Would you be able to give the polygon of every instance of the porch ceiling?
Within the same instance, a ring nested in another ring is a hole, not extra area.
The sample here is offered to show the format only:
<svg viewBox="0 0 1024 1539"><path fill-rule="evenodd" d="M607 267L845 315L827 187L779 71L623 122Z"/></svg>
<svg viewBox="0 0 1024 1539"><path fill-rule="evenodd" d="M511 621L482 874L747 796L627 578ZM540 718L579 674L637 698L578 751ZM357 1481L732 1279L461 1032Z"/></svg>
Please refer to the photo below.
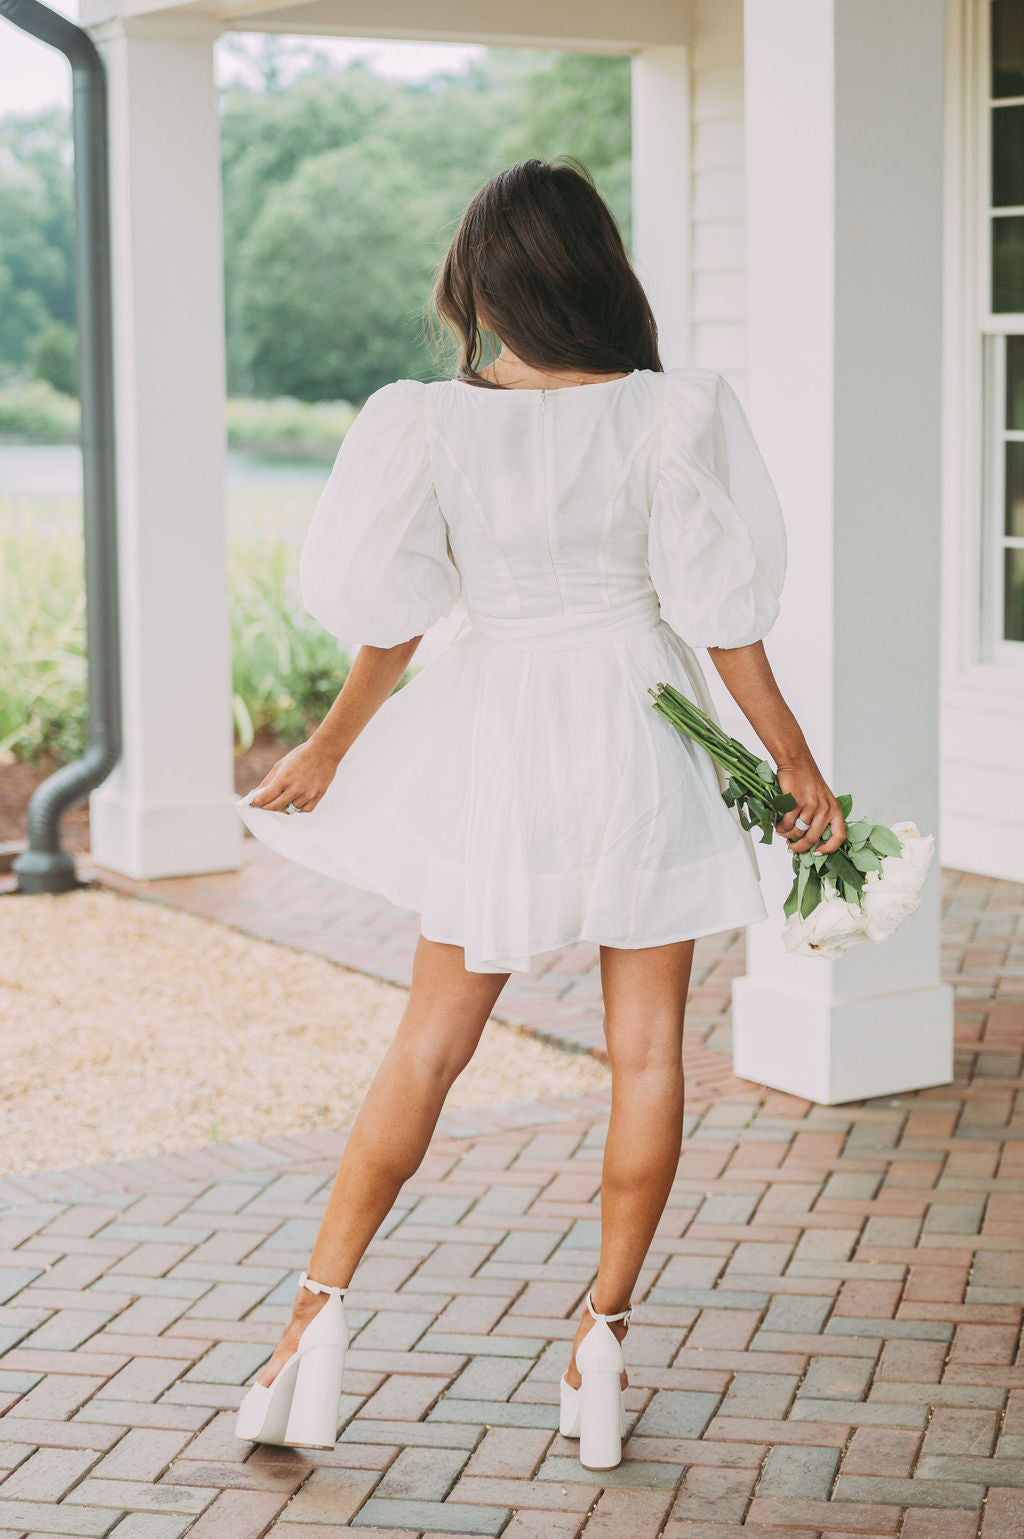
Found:
<svg viewBox="0 0 1024 1539"><path fill-rule="evenodd" d="M81 24L92 28L112 19L149 18L158 34L160 21L222 22L224 30L489 44L628 53L655 46L685 44L689 41L691 0L578 0L564 0L556 7L547 0L518 0L514 7L505 0L326 0L181 0L82 0Z"/></svg>

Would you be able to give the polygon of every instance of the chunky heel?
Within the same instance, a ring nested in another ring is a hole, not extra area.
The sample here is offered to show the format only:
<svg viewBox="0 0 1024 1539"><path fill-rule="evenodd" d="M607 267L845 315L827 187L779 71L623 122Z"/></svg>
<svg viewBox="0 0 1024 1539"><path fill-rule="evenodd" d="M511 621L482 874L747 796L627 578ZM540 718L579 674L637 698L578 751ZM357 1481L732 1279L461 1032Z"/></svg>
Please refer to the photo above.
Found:
<svg viewBox="0 0 1024 1539"><path fill-rule="evenodd" d="M597 1470L615 1467L621 1462L622 1443L626 1434L626 1414L621 1378L625 1365L621 1345L607 1324L609 1320L630 1319L632 1306L613 1314L600 1314L594 1308L589 1290L585 1304L596 1322L584 1338L576 1354L576 1365L581 1375L581 1386L575 1390L563 1375L560 1384L559 1433L567 1437L580 1438L579 1460L584 1467Z"/></svg>
<svg viewBox="0 0 1024 1539"><path fill-rule="evenodd" d="M254 1382L239 1407L235 1430L237 1436L246 1440L284 1446L335 1447L337 1435L344 1359L348 1342L348 1330L342 1297L348 1289L311 1282L303 1271L299 1283L314 1293L330 1293L329 1299L301 1333L296 1351L285 1363L269 1386Z"/></svg>
<svg viewBox="0 0 1024 1539"><path fill-rule="evenodd" d="M285 1446L302 1446L333 1448L336 1444L341 1395L345 1346L329 1345L311 1348L300 1356L291 1408L283 1441Z"/></svg>
<svg viewBox="0 0 1024 1539"><path fill-rule="evenodd" d="M580 1441L579 1460L583 1467L598 1470L612 1468L621 1462L623 1419L621 1407L621 1388L618 1371L583 1371L580 1399Z"/></svg>
<svg viewBox="0 0 1024 1539"><path fill-rule="evenodd" d="M571 1438L580 1438L580 1410L582 1394L582 1388L572 1388L564 1375L560 1383L560 1400L559 1429L560 1435ZM620 1384L619 1391L619 1419L620 1439L624 1440L626 1433L626 1413L623 1393Z"/></svg>

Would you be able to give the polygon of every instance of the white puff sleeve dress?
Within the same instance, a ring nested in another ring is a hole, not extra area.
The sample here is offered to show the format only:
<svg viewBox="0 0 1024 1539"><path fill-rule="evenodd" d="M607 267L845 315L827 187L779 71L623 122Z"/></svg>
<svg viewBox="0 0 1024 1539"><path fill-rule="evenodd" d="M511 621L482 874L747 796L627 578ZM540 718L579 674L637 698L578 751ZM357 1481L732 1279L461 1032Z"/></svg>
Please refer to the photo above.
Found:
<svg viewBox="0 0 1024 1539"><path fill-rule="evenodd" d="M580 939L627 949L656 945L758 922L767 916L753 840L720 795L728 778L707 753L655 712L649 689L670 682L718 720L694 647L740 647L765 637L777 617L786 566L786 530L779 503L739 401L721 374L688 367L555 390L481 388L458 381L396 381L371 395L346 437L310 523L299 566L302 603L331 633L348 643L390 646L420 634L461 602L464 623L453 641L383 704L343 758L330 787L312 813L278 813L251 806L252 790L236 804L251 833L292 860L417 911L425 937L464 947L466 969L482 972L528 971L537 955Z"/></svg>

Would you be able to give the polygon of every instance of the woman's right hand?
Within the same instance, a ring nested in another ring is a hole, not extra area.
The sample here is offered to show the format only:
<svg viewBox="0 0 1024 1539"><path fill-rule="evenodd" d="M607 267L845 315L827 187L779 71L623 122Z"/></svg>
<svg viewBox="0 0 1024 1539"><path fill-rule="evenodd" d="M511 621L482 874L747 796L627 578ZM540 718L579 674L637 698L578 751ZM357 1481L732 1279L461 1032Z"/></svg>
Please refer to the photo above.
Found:
<svg viewBox="0 0 1024 1539"><path fill-rule="evenodd" d="M796 803L775 825L776 830L789 840L789 849L794 855L816 847L818 852L828 854L839 848L846 838L846 825L837 799L825 781L812 757L808 754L778 763L776 773L782 790L793 795ZM819 845L818 841L824 830L830 824L829 840ZM806 830L795 827L798 816L809 825Z"/></svg>
<svg viewBox="0 0 1024 1539"><path fill-rule="evenodd" d="M272 811L287 811L289 804L294 804L299 811L308 813L314 809L332 782L340 761L335 755L323 749L313 738L292 749L276 762L263 778L251 802L252 806Z"/></svg>

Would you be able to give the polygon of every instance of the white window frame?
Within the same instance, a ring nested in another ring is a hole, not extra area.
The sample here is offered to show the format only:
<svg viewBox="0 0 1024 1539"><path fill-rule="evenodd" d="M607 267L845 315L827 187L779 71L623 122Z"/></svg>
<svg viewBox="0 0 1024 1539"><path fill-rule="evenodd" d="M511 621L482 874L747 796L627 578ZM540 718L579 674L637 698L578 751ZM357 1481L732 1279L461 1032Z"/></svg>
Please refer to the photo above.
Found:
<svg viewBox="0 0 1024 1539"><path fill-rule="evenodd" d="M994 99L992 95L991 66L991 0L978 0L976 7L977 123L974 183L978 191L974 222L977 236L977 304L982 354L982 410L983 432L981 522L981 650L983 659L1024 667L1024 642L1005 638L1004 587L1005 550L1024 547L1024 538L1005 534L1005 443L1012 440L1024 441L1024 432L1006 429L1006 337L1024 335L1024 313L992 311L992 218L1024 215L1024 207L993 209L991 198L992 164L992 112L1009 106L1024 105L1024 96Z"/></svg>

